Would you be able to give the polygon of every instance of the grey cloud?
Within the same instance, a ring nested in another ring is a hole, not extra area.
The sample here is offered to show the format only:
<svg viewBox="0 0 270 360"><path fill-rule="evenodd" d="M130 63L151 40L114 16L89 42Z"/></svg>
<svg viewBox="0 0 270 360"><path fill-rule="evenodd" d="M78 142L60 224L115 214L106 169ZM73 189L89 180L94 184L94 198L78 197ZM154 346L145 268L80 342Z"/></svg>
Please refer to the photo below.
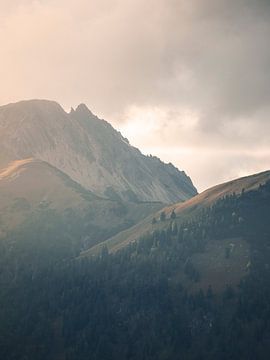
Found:
<svg viewBox="0 0 270 360"><path fill-rule="evenodd" d="M97 114L106 118L121 128L128 122L135 121L130 114L130 109L134 107L140 110L141 116L146 108L159 109L162 116L157 112L155 129L145 136L145 142L168 149L176 146L193 148L195 152L203 148L214 152L221 147L235 150L235 158L240 159L247 149L262 150L269 147L270 83L270 49L268 45L270 34L270 0L90 0L16 0L9 2L0 0L0 52L1 62L0 75L1 79L0 102L4 103L25 98L52 98L62 103L67 108L83 101ZM186 111L193 112L198 121L188 127L189 118L182 115ZM235 168L231 154L224 164L227 169L230 165ZM197 164L195 159L188 170L195 173ZM212 181L216 183L217 177L213 171ZM135 144L141 142L134 139Z"/></svg>
<svg viewBox="0 0 270 360"><path fill-rule="evenodd" d="M37 84L44 82L42 74L38 74L38 65L45 70L46 81L50 79L61 82L64 93L64 97L60 93L61 85L57 90L67 103L82 96L100 112L108 114L121 111L132 104L141 105L188 107L197 109L204 119L215 117L249 115L268 103L270 94L270 74L268 70L270 55L268 40L270 36L270 9L268 1L230 0L159 0L139 1L129 0L99 1L51 0L45 1L17 0L17 15L14 3L7 23L10 27L2 29L14 44L14 48L8 44L18 57L17 67L36 72L31 80L39 93L44 86ZM21 35L10 31L16 20L21 22ZM19 39L26 44L20 48L20 53L16 53L16 43ZM44 93L49 93L53 85L46 84ZM15 79L19 82L24 72Z"/></svg>

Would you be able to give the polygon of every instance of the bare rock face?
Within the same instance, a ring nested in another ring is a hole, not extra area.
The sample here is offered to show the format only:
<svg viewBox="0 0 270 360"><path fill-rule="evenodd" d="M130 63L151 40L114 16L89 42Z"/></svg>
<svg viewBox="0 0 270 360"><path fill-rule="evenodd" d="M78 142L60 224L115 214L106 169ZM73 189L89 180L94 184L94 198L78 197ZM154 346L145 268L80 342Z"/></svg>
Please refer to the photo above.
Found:
<svg viewBox="0 0 270 360"><path fill-rule="evenodd" d="M171 164L165 164L155 157L144 156L138 149L130 145L126 139L107 122L96 117L91 112L84 104L79 105L76 110L66 113L58 103L45 100L30 100L0 107L0 168L5 167L11 161L29 158L33 158L45 161L65 173L85 188L99 195L117 200L121 199L135 202L144 201L170 203L185 200L195 195L197 192L190 179L184 172L180 171Z"/></svg>

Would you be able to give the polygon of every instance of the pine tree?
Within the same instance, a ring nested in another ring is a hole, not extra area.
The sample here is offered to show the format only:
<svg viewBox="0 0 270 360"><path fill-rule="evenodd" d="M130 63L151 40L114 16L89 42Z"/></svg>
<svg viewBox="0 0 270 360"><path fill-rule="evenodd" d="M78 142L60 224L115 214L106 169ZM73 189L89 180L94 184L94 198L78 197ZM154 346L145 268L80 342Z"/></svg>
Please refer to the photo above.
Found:
<svg viewBox="0 0 270 360"><path fill-rule="evenodd" d="M165 221L166 219L166 215L164 211L163 210L160 214L160 221Z"/></svg>
<svg viewBox="0 0 270 360"><path fill-rule="evenodd" d="M171 219L175 219L176 217L175 211L174 208L170 216Z"/></svg>

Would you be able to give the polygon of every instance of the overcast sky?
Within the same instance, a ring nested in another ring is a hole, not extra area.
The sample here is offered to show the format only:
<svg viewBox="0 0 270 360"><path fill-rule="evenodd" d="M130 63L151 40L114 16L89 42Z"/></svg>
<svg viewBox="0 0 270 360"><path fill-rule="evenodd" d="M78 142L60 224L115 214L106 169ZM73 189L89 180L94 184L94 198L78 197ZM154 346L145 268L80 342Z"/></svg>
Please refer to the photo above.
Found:
<svg viewBox="0 0 270 360"><path fill-rule="evenodd" d="M0 104L31 98L46 98L58 101L67 109L83 101L97 115L109 121L145 153L152 153L186 171L200 190L226 180L270 168L270 0L59 0L0 0Z"/></svg>

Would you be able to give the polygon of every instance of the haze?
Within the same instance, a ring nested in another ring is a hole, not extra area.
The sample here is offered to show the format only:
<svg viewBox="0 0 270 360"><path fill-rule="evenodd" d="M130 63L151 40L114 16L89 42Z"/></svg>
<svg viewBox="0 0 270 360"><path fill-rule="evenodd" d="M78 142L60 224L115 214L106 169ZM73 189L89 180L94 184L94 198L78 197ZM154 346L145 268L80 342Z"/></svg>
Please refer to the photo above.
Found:
<svg viewBox="0 0 270 360"><path fill-rule="evenodd" d="M0 76L1 80L0 103L14 102L23 99L40 98L53 99L59 102L67 109L83 101L97 115L109 121L145 153L152 153L186 171L200 190L223 181L270 168L269 122L270 108L270 48L268 43L270 36L270 2L266 0L211 0L150 0L146 1L138 0L35 0L0 0Z"/></svg>

